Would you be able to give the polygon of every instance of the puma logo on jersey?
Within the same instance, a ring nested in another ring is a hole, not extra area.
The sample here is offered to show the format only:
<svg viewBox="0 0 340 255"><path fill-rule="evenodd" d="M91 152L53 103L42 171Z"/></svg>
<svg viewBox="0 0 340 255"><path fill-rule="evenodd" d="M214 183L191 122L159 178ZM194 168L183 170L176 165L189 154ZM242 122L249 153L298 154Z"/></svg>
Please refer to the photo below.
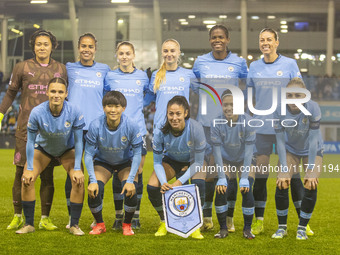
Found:
<svg viewBox="0 0 340 255"><path fill-rule="evenodd" d="M48 124L44 123L42 124L47 127L48 127Z"/></svg>
<svg viewBox="0 0 340 255"><path fill-rule="evenodd" d="M33 77L35 76L35 72L31 73L33 72L29 72L27 73Z"/></svg>

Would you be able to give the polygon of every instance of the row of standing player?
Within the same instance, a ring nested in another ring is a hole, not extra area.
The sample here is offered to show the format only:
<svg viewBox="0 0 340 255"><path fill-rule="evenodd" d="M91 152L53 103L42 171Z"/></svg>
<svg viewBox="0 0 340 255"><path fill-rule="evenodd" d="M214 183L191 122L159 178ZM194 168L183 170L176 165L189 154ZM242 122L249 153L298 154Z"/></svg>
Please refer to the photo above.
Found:
<svg viewBox="0 0 340 255"><path fill-rule="evenodd" d="M215 26L210 32L210 40L213 51L210 53L198 58L194 67L194 71L197 77L220 77L231 78L233 74L237 78L244 78L247 74L247 67L244 60L239 58L227 50L227 46L229 42L229 35L227 30L222 26ZM170 88L172 78L177 83L182 82L186 82L191 79L192 74L188 72L184 69L178 68L177 62L180 52L178 43L174 40L169 40L164 43L162 49L163 56L165 61L161 68L153 78L155 78L155 84L163 84L159 91L168 96L167 87ZM276 54L276 48L278 44L278 39L271 30L260 32L260 46L264 54L265 58L263 62L267 62L265 57L274 56L276 62L282 62L287 59L282 56ZM95 51L95 38L89 35L81 39L92 40L92 44L86 45L79 44L80 53L83 58L91 61L93 66L93 55ZM126 45L128 49L126 55L131 55L121 59L119 71L123 75L124 71L129 72L128 68L123 67L129 67L132 73L136 71L133 65L128 65L134 57L134 52L132 44ZM164 102L169 101L157 95L156 104L156 109L164 108ZM90 68L86 68L86 64L83 66L82 61L78 64L85 69L87 73ZM128 90L124 87L119 89L123 92L130 92L134 89ZM84 86L89 87L95 87L89 82ZM82 47L87 48L82 56L81 49ZM161 123L156 120L157 112L165 112L163 111L156 111L155 123ZM209 200L205 207L209 212ZM291 61L284 61L294 65L293 70L297 63L291 63ZM82 83L77 78L74 83ZM205 68L214 73L202 70ZM266 34L268 38L263 39L261 36L265 37ZM226 74L226 67L230 74ZM185 72L182 75L178 71ZM70 96L75 95L71 91ZM188 99L188 93L184 94ZM288 74L291 79L292 73ZM92 45L92 52L89 50ZM119 79L114 81L119 83ZM97 76L102 74L95 73ZM87 106L91 105L86 102ZM119 60L119 52L117 56ZM76 75L78 71L74 71ZM189 87L185 91L189 91ZM131 97L131 93L127 97ZM135 80L136 84L139 81ZM256 94L259 92L256 89ZM234 68L227 68L231 66ZM166 76L166 83L164 80ZM206 185L207 187L213 185ZM126 53L120 53L123 55ZM162 120L162 118L157 119Z"/></svg>

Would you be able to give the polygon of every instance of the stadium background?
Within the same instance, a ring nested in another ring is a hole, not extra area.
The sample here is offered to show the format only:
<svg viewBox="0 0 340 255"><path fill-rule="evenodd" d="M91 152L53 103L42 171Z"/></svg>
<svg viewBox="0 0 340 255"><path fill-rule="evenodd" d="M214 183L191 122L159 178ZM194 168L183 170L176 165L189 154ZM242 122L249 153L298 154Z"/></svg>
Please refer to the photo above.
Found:
<svg viewBox="0 0 340 255"><path fill-rule="evenodd" d="M99 42L95 61L105 63L112 67L116 65L114 50L116 43L127 39L134 44L136 49L135 65L141 69L157 69L160 61L159 52L162 41L168 38L175 38L181 45L181 66L191 68L197 56L210 51L208 36L209 27L215 24L222 24L228 27L231 39L230 50L247 59L248 64L262 56L258 48L258 35L260 30L266 26L278 30L280 39L279 53L296 59L307 86L312 94L312 99L319 103L323 114L321 130L325 141L325 165L339 166L340 139L340 0L323 1L317 0L276 0L213 0L209 1L197 0L132 0L128 3L112 3L108 0L50 0L45 4L31 4L29 0L0 0L1 46L0 76L3 80L0 84L0 103L5 93L12 69L16 63L33 56L28 43L31 34L38 28L50 30L55 34L60 44L58 48L53 54L53 58L63 63L76 60L77 56L74 46L78 36L86 32L93 32ZM56 233L40 233L20 239L13 233L2 231L0 253L19 253L27 249L28 253L34 253L35 247L30 241L45 245L39 248L39 252L46 253L57 248L65 240L66 249L60 249L61 253L76 251L83 253L92 251L107 239L112 245L111 250L128 244L130 250L122 253L171 253L172 249L181 250L188 254L214 250L217 254L234 248L243 253L265 253L280 249L282 254L290 254L292 247L309 254L321 249L325 252L336 251L336 243L331 236L336 234L336 228L340 223L337 216L339 212L339 189L338 171L334 171L320 182L318 201L311 225L317 234L312 238L313 244L296 244L293 234L281 243L273 242L269 237L275 229L276 220L273 196L270 196L266 216L268 223L265 235L258 238L251 244L242 239L240 235L233 235L225 242L210 242L213 233L206 234L206 239L200 244L190 240L179 243L180 238L174 236L160 240L152 237L158 223L145 192L142 207L142 217L143 230L133 238L136 247L132 247L129 241L114 233L107 233L106 237L72 243L73 237L64 234L63 224L67 222L67 218L63 190L65 175L59 168L55 173L56 183L55 200L52 211L52 217L60 228ZM14 175L12 161L18 104L17 99L3 121L3 128L0 134L0 163L1 171L0 187L1 195L0 230L5 228L12 216L11 195L11 187ZM105 198L106 218L113 222L111 190L108 186ZM148 128L151 134L154 106L144 109ZM148 153L144 177L145 183L152 170L152 153ZM81 224L90 224L91 218L88 210L85 205ZM294 227L297 223L295 212L290 208L290 219ZM238 200L237 225L241 229L240 204ZM274 191L275 180L271 179L269 183ZM92 248L83 249L88 241ZM115 241L110 240L109 236L114 236ZM29 248L23 245L29 241ZM37 205L37 218L40 210ZM104 254L110 250L105 247ZM51 237L54 242L49 244ZM276 164L274 157L272 164ZM154 246L159 248L150 250Z"/></svg>

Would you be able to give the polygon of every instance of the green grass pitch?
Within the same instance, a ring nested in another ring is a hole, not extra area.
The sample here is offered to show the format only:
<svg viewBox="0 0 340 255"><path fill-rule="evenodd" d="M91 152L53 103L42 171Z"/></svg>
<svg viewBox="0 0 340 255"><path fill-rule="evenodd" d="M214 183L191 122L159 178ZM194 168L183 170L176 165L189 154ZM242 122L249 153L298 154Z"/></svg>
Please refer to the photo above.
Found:
<svg viewBox="0 0 340 255"><path fill-rule="evenodd" d="M297 241L295 237L298 220L292 201L290 203L288 222L288 237L282 240L273 240L269 237L275 232L277 225L274 196L275 190L275 178L270 178L268 182L268 200L265 215L265 233L258 236L253 240L245 240L242 236L243 219L241 208L241 196L239 192L235 213L235 222L236 232L229 235L226 239L217 240L212 237L218 230L218 224L215 214L214 219L215 228L213 232L204 232L205 240L184 239L169 233L166 237L156 238L154 234L158 227L159 221L157 214L152 207L146 192L146 185L152 170L152 153L148 153L144 169L144 191L141 208L141 221L142 227L133 237L125 237L119 232L112 231L111 227L114 220L114 210L111 181L106 186L104 200L104 218L107 228L107 233L97 236L91 236L87 234L90 230L90 225L93 220L85 198L84 206L80 222L80 226L87 235L80 237L73 236L65 229L68 219L64 189L66 173L63 168L57 167L54 173L55 189L54 200L51 215L52 220L59 228L55 231L50 232L37 229L41 213L39 196L37 196L35 219L36 232L32 234L18 235L13 231L5 229L13 217L12 195L11 194L15 168L12 164L13 156L13 150L7 150L1 149L0 154L1 177L0 182L0 254L308 254L340 254L340 243L338 233L340 226L340 212L339 208L340 178L321 178L319 184L317 202L310 225L315 234L306 241ZM324 155L324 164L339 164L339 155ZM278 158L274 156L271 163L276 164ZM333 177L338 177L340 173L334 173ZM38 180L37 191L40 184Z"/></svg>

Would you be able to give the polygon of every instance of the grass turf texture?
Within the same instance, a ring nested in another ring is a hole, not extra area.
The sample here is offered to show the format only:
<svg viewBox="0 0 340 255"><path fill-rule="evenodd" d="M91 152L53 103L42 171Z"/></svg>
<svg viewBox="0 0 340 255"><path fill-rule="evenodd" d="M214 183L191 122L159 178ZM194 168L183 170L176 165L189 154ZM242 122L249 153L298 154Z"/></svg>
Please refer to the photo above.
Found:
<svg viewBox="0 0 340 255"><path fill-rule="evenodd" d="M68 219L64 189L66 174L64 168L58 167L54 171L55 191L51 214L52 222L58 226L57 230L51 232L37 229L41 215L39 194L40 178L36 187L37 196L35 219L36 232L32 234L18 235L14 231L5 229L13 217L12 195L11 194L15 168L12 164L13 156L13 150L1 149L0 154L1 175L0 184L0 201L1 205L0 216L0 254L95 254L201 254L205 253L212 254L225 254L229 253L240 254L340 254L340 243L336 232L340 229L339 206L340 179L336 178L320 179L318 191L318 198L316 206L310 225L315 234L306 241L299 241L295 239L298 220L292 201L290 200L288 223L288 236L282 240L274 240L270 238L277 228L277 221L274 196L275 188L275 178L270 178L268 182L268 200L265 215L265 232L252 240L245 240L242 236L243 220L241 208L241 196L239 192L235 212L235 224L236 232L229 235L225 240L215 240L213 236L219 229L215 214L213 210L214 231L204 233L204 240L185 239L172 234L156 238L154 234L158 228L159 218L148 199L146 185L152 170L152 153L148 153L144 168L144 191L141 208L141 230L137 231L135 236L123 236L121 232L114 232L111 228L114 221L114 210L111 181L105 186L104 205L103 214L107 229L107 233L97 236L88 235L91 223L93 219L87 204L87 192L85 199L84 206L80 222L80 227L87 235L80 237L73 236L65 229ZM325 155L324 164L337 164L339 156L335 155ZM271 163L276 166L277 157L273 156ZM334 177L339 175L334 173Z"/></svg>

